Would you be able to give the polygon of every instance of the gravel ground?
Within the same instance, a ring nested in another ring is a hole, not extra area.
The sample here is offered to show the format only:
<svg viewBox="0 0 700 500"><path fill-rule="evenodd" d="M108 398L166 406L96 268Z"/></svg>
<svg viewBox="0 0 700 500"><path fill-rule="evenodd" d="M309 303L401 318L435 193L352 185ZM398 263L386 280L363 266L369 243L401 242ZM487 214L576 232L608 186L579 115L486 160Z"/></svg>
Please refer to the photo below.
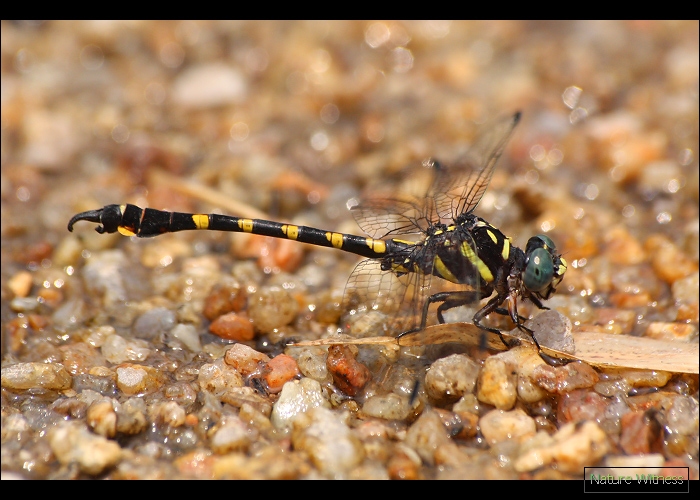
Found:
<svg viewBox="0 0 700 500"><path fill-rule="evenodd" d="M521 110L523 115L477 212L523 247L530 235L547 232L570 265L562 283L547 305L570 320L573 332L598 332L698 344L698 202L698 22L439 22L435 21L249 22L2 22L2 477L42 479L124 478L417 479L581 479L584 466L631 467L666 475L688 466L690 478L698 478L698 374L597 367L581 362L552 368L526 345L499 353L457 344L435 346L347 345L291 347L286 344L335 337L344 317L341 298L357 257L334 250L244 234L190 231L146 240L98 234L85 222L70 234L65 227L74 214L116 202L187 212L220 212L361 234L346 208L348 201L381 189L411 186L403 170L430 157L453 159L466 149L486 121ZM360 336L383 336L386 319L369 317ZM506 331L513 326L504 318L488 318ZM536 315L540 311L523 303L520 314Z"/></svg>

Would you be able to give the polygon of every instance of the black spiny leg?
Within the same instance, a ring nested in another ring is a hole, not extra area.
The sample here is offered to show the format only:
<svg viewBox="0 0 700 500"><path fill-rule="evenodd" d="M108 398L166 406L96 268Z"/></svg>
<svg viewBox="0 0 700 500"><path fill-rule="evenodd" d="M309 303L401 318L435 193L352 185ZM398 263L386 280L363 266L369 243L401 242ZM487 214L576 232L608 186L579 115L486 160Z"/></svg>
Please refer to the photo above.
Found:
<svg viewBox="0 0 700 500"><path fill-rule="evenodd" d="M497 312L498 306L506 299L498 294L490 300L483 308L476 312L473 318L473 323L478 327L484 330L497 334L504 345L508 348L515 347L521 343L515 338L512 345L507 342L503 336L500 330L485 325L480 321L493 312ZM519 328L523 328L530 333L533 339L532 331L523 326L517 319L518 315L516 313L516 319L512 320ZM539 350L539 345L537 345L537 346ZM535 342L537 344L536 339Z"/></svg>
<svg viewBox="0 0 700 500"><path fill-rule="evenodd" d="M444 312L450 309L464 305L472 304L477 302L482 298L491 293L483 293L480 291L455 291L451 292L444 292L440 294L434 294L437 295L445 295L441 297L442 303L437 310L437 315L439 323L445 323L443 315Z"/></svg>
<svg viewBox="0 0 700 500"><path fill-rule="evenodd" d="M546 306L544 306L541 302L534 294L530 294L528 298L532 303L536 305L539 309L544 310L550 310L550 308Z"/></svg>
<svg viewBox="0 0 700 500"><path fill-rule="evenodd" d="M437 311L438 322L443 325L445 322L443 315L443 311L478 300L482 296L476 292L472 291L466 292L452 292L439 292L431 295L425 300L422 311L421 317L421 321L419 326L410 330L403 332L398 336L399 338L409 334L417 332L425 329L430 305L434 303L442 302Z"/></svg>
<svg viewBox="0 0 700 500"><path fill-rule="evenodd" d="M499 307L494 310L495 313L506 316L510 314L507 310L507 309ZM518 317L520 321L525 321L529 319L525 317L518 314ZM546 308L544 309L548 309L550 308Z"/></svg>

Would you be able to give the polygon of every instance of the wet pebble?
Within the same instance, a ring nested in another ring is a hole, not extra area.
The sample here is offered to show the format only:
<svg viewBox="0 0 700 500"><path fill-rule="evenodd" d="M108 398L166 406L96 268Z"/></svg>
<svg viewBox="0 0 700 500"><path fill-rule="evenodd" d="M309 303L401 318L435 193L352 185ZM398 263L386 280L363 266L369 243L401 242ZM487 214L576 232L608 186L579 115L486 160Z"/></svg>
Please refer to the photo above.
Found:
<svg viewBox="0 0 700 500"><path fill-rule="evenodd" d="M570 319L566 316L555 310L547 310L537 315L533 318L525 322L525 326L531 329L534 333L540 345L548 347L567 353L575 353L575 347L572 332L572 324ZM524 334L517 328L510 333L516 335Z"/></svg>
<svg viewBox="0 0 700 500"><path fill-rule="evenodd" d="M602 420L604 413L609 403L608 399L591 390L582 389L563 394L559 401L557 416L558 421L562 423L589 420L598 421Z"/></svg>
<svg viewBox="0 0 700 500"><path fill-rule="evenodd" d="M244 255L258 258L257 264L260 269L270 269L274 272L280 270L288 272L295 271L301 263L305 253L304 247L289 239L278 239L259 237L255 236L251 238L250 243Z"/></svg>
<svg viewBox="0 0 700 500"><path fill-rule="evenodd" d="M672 286L672 291L673 297L678 305L678 312L677 321L687 321L698 322L700 307L698 293L700 277L699 273L693 273L688 276L675 281Z"/></svg>
<svg viewBox="0 0 700 500"><path fill-rule="evenodd" d="M467 438L475 436L477 432L478 417L476 415L466 412L462 414L444 409L440 408L433 409L436 411L442 420L444 426L447 430L449 435L454 438ZM461 418L463 414L465 418Z"/></svg>
<svg viewBox="0 0 700 500"><path fill-rule="evenodd" d="M603 396L609 397L617 395L625 395L629 393L632 388L628 382L622 378L609 378L599 381L594 387L596 392Z"/></svg>
<svg viewBox="0 0 700 500"><path fill-rule="evenodd" d="M666 237L661 235L652 235L645 243L645 247L652 257L651 261L652 267L657 276L666 282L672 284L676 281L692 275L698 272L698 266L697 259L693 259L689 257L670 240Z"/></svg>
<svg viewBox="0 0 700 500"><path fill-rule="evenodd" d="M609 261L613 264L620 265L634 265L642 263L646 257L646 253L642 245L624 226L616 225L606 230L602 237L605 244L604 252Z"/></svg>
<svg viewBox="0 0 700 500"><path fill-rule="evenodd" d="M326 348L318 346L310 347L295 347L286 349L286 353L295 358L301 372L305 377L309 377L321 382L330 382L332 379L327 367L326 360L328 352Z"/></svg>
<svg viewBox="0 0 700 500"><path fill-rule="evenodd" d="M482 434L488 443L492 445L498 443L508 440L522 441L527 438L535 434L536 426L534 419L528 415L521 409L517 409L510 411L506 411L495 409L487 413L479 419L479 427Z"/></svg>
<svg viewBox="0 0 700 500"><path fill-rule="evenodd" d="M184 381L180 381L164 386L163 393L164 397L170 401L174 402L186 409L189 410L192 405L196 402L197 396L197 392L194 387L197 383Z"/></svg>
<svg viewBox="0 0 700 500"><path fill-rule="evenodd" d="M354 428L354 432L361 441L364 447L365 456L367 460L380 463L385 463L393 454L393 445L389 440L394 434L388 427L387 423L374 419L366 419Z"/></svg>
<svg viewBox="0 0 700 500"><path fill-rule="evenodd" d="M93 347L100 348L108 338L112 335L116 334L116 330L113 326L103 325L104 326L90 327L84 330L83 336L86 342Z"/></svg>
<svg viewBox="0 0 700 500"><path fill-rule="evenodd" d="M70 396L58 399L51 404L50 408L57 413L62 414L72 419L78 419L85 418L87 411L87 405L77 397L75 397L70 393L74 391L70 390L68 391L64 391L64 394L71 394Z"/></svg>
<svg viewBox="0 0 700 500"><path fill-rule="evenodd" d="M180 475L186 477L194 479L209 479L213 477L213 467L216 459L211 450L197 449L183 453L172 462Z"/></svg>
<svg viewBox="0 0 700 500"><path fill-rule="evenodd" d="M399 442L395 448L393 454L387 464L387 469L390 479L412 480L423 479L421 468L422 462L421 458L415 450Z"/></svg>
<svg viewBox="0 0 700 500"><path fill-rule="evenodd" d="M186 418L186 411L177 402L173 401L155 403L148 410L150 421L160 423L173 427L179 427L185 424Z"/></svg>
<svg viewBox="0 0 700 500"><path fill-rule="evenodd" d="M247 300L247 296L244 288L234 278L228 278L227 280L214 286L204 303L203 315L208 319L212 321L224 314L231 312L240 312L244 307Z"/></svg>
<svg viewBox="0 0 700 500"><path fill-rule="evenodd" d="M263 365L270 361L270 357L244 344L235 344L226 350L224 357L225 363L235 368L242 376L247 377L255 373L259 372Z"/></svg>
<svg viewBox="0 0 700 500"><path fill-rule="evenodd" d="M390 393L386 395L375 395L367 398L362 407L362 413L367 416L372 417L390 420L394 419L401 420L407 418L411 409L408 403L408 398L394 393Z"/></svg>
<svg viewBox="0 0 700 500"><path fill-rule="evenodd" d="M269 361L264 367L262 371L262 375L269 393L276 394L281 391L285 383L301 376L297 363L293 358L285 354L280 354Z"/></svg>
<svg viewBox="0 0 700 500"><path fill-rule="evenodd" d="M11 276L7 283L9 289L15 297L27 297L31 290L32 282L32 274L27 271L21 271Z"/></svg>
<svg viewBox="0 0 700 500"><path fill-rule="evenodd" d="M414 450L425 464L435 465L435 452L441 446L451 442L440 416L436 411L430 410L426 410L421 415L411 426L406 434L404 442L406 445Z"/></svg>
<svg viewBox="0 0 700 500"><path fill-rule="evenodd" d="M137 339L127 339L119 335L115 334L109 336L104 342L101 347L101 352L105 359L112 363L117 364L132 361L136 361L141 362L146 360L152 352L148 344L145 340Z"/></svg>
<svg viewBox="0 0 700 500"><path fill-rule="evenodd" d="M467 394L464 396L452 406L452 411L459 413L468 412L476 415L480 414L481 410L483 409L483 405L479 402L477 397L473 394Z"/></svg>
<svg viewBox="0 0 700 500"><path fill-rule="evenodd" d="M343 413L334 412L322 406L318 406L300 415L293 422L292 442L295 449L305 451L319 470L329 478L343 478L348 471L361 463L364 457L364 449L360 441L348 426L343 417Z"/></svg>
<svg viewBox="0 0 700 500"><path fill-rule="evenodd" d="M182 274L168 275L163 275L161 281L155 281L156 289L172 301L183 303L196 303L200 312L203 303L210 291L219 281L221 274L221 265L213 255L203 255L185 259L182 264Z"/></svg>
<svg viewBox="0 0 700 500"><path fill-rule="evenodd" d="M26 419L20 413L14 413L6 416L2 421L3 425L0 429L0 435L3 443L8 443L14 441L21 442L23 439L23 435L27 434L31 429Z"/></svg>
<svg viewBox="0 0 700 500"><path fill-rule="evenodd" d="M31 362L27 363L19 363L1 368L1 379L2 387L12 390L25 390L40 387L45 389L62 390L70 388L72 382L72 378L70 374L63 365L56 363L46 363Z"/></svg>
<svg viewBox="0 0 700 500"><path fill-rule="evenodd" d="M429 396L435 400L441 402L454 402L460 398L466 393L470 393L474 390L480 370L480 366L469 357L461 354L454 354L447 357L439 359L432 364L428 370L425 377L425 388Z"/></svg>
<svg viewBox="0 0 700 500"><path fill-rule="evenodd" d="M621 417L621 431L619 444L623 451L629 455L644 454L650 453L654 441L658 439L661 428L658 422L653 417L653 415L648 415L642 411L630 411Z"/></svg>
<svg viewBox="0 0 700 500"><path fill-rule="evenodd" d="M341 345L334 345L328 348L328 357L326 363L328 370L332 377L334 383L338 389L351 396L356 395L367 383L371 378L371 372L366 366L356 360L357 348L353 346Z"/></svg>
<svg viewBox="0 0 700 500"><path fill-rule="evenodd" d="M632 310L622 310L610 307L595 308L595 318L592 322L603 330L603 332L613 334L621 334L632 331L636 323L637 319L635 312Z"/></svg>
<svg viewBox="0 0 700 500"><path fill-rule="evenodd" d="M253 427L263 436L268 439L273 439L276 434L269 417L271 412L271 404L267 411L262 411L247 402L245 402L240 405L239 417Z"/></svg>
<svg viewBox="0 0 700 500"><path fill-rule="evenodd" d="M97 434L107 438L113 438L116 433L117 415L114 409L112 402L109 398L105 398L93 403L87 410L87 425Z"/></svg>
<svg viewBox="0 0 700 500"><path fill-rule="evenodd" d="M564 425L554 436L547 436L542 432L538 433L539 442L536 446L520 456L515 461L514 466L517 471L532 471L554 463L560 471L579 475L583 475L583 468L596 463L611 450L608 438L601 428L594 421L588 421L579 426L573 423Z"/></svg>
<svg viewBox="0 0 700 500"><path fill-rule="evenodd" d="M533 375L536 369L545 364L537 351L528 346L517 346L502 354L503 359L511 366L514 366L517 373L517 398L526 403L533 403L542 400L547 394L545 390L535 384Z"/></svg>
<svg viewBox="0 0 700 500"><path fill-rule="evenodd" d="M174 313L168 309L163 307L156 307L147 311L138 317L134 323L132 330L135 337L146 340L152 340L160 338L170 331L176 325L176 317Z"/></svg>
<svg viewBox="0 0 700 500"><path fill-rule="evenodd" d="M249 428L245 422L237 416L228 415L214 426L209 432L211 448L214 453L221 454L237 451L246 451L252 442L259 438L256 430Z"/></svg>
<svg viewBox="0 0 700 500"><path fill-rule="evenodd" d="M128 272L129 264L126 255L121 250L110 250L96 253L87 261L83 271L83 278L89 293L101 298L104 302L105 307L110 308L122 303L126 301L128 296L123 276Z"/></svg>
<svg viewBox="0 0 700 500"><path fill-rule="evenodd" d="M245 386L241 387L234 387L229 389L221 395L221 401L237 408L241 408L245 405L249 406L267 417L271 415L273 404L269 399L251 387Z"/></svg>
<svg viewBox="0 0 700 500"><path fill-rule="evenodd" d="M119 365L116 369L117 374L116 383L120 391L126 395L148 394L156 391L165 383L165 375L159 370L153 367L127 363Z"/></svg>
<svg viewBox="0 0 700 500"><path fill-rule="evenodd" d="M36 297L28 297L24 298L16 297L10 303L11 308L14 312L23 313L27 313L38 310L39 303ZM58 324L64 324L63 322Z"/></svg>
<svg viewBox="0 0 700 500"><path fill-rule="evenodd" d="M274 404L271 416L271 420L275 428L279 430L287 430L291 429L293 421L301 414L307 411L311 408L321 406L329 408L330 404L325 395L319 383L315 380L305 377L300 380L288 382L284 385L278 399Z"/></svg>
<svg viewBox="0 0 700 500"><path fill-rule="evenodd" d="M666 413L666 424L670 432L691 436L698 434L700 411L698 400L689 396L682 396L673 398L672 402Z"/></svg>
<svg viewBox="0 0 700 500"><path fill-rule="evenodd" d="M58 460L64 465L77 464L81 471L93 475L99 474L118 463L122 458L123 453L121 447L115 442L89 432L80 422L66 422L49 431L49 442L52 450Z"/></svg>
<svg viewBox="0 0 700 500"><path fill-rule="evenodd" d="M260 332L265 333L271 333L276 329L282 328L292 322L295 318L299 310L299 304L288 290L280 287L263 287L256 292L250 295L248 301L248 314L253 322L255 329Z"/></svg>
<svg viewBox="0 0 700 500"><path fill-rule="evenodd" d="M588 364L581 362L574 362L558 367L554 367L544 364L537 366L533 371L531 378L535 384L550 393L561 394L569 392L578 389L592 387L599 381L599 374Z"/></svg>
<svg viewBox="0 0 700 500"><path fill-rule="evenodd" d="M220 63L210 63L206 64L199 64L183 71L173 83L172 97L176 104L191 108L205 108L242 102L248 92L247 83L243 75L236 68Z"/></svg>
<svg viewBox="0 0 700 500"><path fill-rule="evenodd" d="M239 313L231 312L220 316L211 323L208 330L213 334L227 340L233 340L239 342L243 342L251 340L255 337L255 333L252 321L248 317L245 313Z"/></svg>
<svg viewBox="0 0 700 500"><path fill-rule="evenodd" d="M99 366L103 366L107 364L106 360L96 349L85 343L78 343L80 344L64 345L58 348L62 352L63 358L63 365L72 375L87 374L92 367Z"/></svg>
<svg viewBox="0 0 700 500"><path fill-rule="evenodd" d="M481 402L493 405L497 408L505 410L513 408L517 397L517 373L513 366L497 354L486 359L478 378L477 397Z"/></svg>
<svg viewBox="0 0 700 500"><path fill-rule="evenodd" d="M202 351L202 345L200 337L194 325L189 324L179 323L172 328L169 333L170 337L180 342L190 351L196 353Z"/></svg>
<svg viewBox="0 0 700 500"><path fill-rule="evenodd" d="M351 480L386 480L390 479L388 472L383 466L382 464L374 463L368 463L366 464L362 464L350 471L347 477Z"/></svg>
<svg viewBox="0 0 700 500"><path fill-rule="evenodd" d="M646 330L645 336L659 340L688 342L697 337L697 328L695 325L686 323L664 322L650 322Z"/></svg>
<svg viewBox="0 0 700 500"><path fill-rule="evenodd" d="M201 389L215 395L219 396L231 388L240 387L244 385L243 377L235 368L225 363L223 358L219 358L212 363L202 365L199 370L198 381Z"/></svg>
<svg viewBox="0 0 700 500"><path fill-rule="evenodd" d="M146 430L147 422L146 416L147 412L146 404L143 398L136 396L128 399L121 403L114 404L117 415L117 432L128 435L136 435Z"/></svg>
<svg viewBox="0 0 700 500"><path fill-rule="evenodd" d="M629 385L636 388L645 387L663 387L671 378L673 374L664 371L656 370L618 369L620 370L611 369L607 369L606 374L613 377L622 379Z"/></svg>
<svg viewBox="0 0 700 500"><path fill-rule="evenodd" d="M260 450L253 457L241 452L232 452L217 458L213 462L211 468L211 477L215 479L270 479L285 480L298 479L309 474L311 468L307 460L303 460L296 454L292 454L276 445L272 444Z"/></svg>

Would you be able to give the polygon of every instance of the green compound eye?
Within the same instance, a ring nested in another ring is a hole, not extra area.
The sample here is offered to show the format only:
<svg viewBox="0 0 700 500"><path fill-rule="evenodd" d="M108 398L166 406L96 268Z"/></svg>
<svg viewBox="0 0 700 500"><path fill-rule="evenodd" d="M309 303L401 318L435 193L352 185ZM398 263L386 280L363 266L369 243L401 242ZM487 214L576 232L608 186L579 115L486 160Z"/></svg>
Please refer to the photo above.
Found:
<svg viewBox="0 0 700 500"><path fill-rule="evenodd" d="M547 236L543 234L541 234L536 237L543 241L548 248L552 251L554 252L556 251L556 247L553 241Z"/></svg>
<svg viewBox="0 0 700 500"><path fill-rule="evenodd" d="M531 252L525 271L523 280L527 289L534 292L544 291L551 283L554 275L554 270L553 261L550 253L543 248L537 248Z"/></svg>

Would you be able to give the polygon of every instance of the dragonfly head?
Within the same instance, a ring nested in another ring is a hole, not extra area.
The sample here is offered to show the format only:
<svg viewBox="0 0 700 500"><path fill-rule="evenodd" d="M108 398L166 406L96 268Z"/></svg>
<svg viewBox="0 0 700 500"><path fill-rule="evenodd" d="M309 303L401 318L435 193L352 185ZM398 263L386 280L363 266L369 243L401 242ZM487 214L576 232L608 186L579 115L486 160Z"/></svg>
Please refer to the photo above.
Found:
<svg viewBox="0 0 700 500"><path fill-rule="evenodd" d="M540 234L529 239L526 248L526 265L523 275L523 283L528 290L543 299L548 299L555 291L562 279L567 269L567 263L557 252L556 247L552 240L546 235Z"/></svg>

